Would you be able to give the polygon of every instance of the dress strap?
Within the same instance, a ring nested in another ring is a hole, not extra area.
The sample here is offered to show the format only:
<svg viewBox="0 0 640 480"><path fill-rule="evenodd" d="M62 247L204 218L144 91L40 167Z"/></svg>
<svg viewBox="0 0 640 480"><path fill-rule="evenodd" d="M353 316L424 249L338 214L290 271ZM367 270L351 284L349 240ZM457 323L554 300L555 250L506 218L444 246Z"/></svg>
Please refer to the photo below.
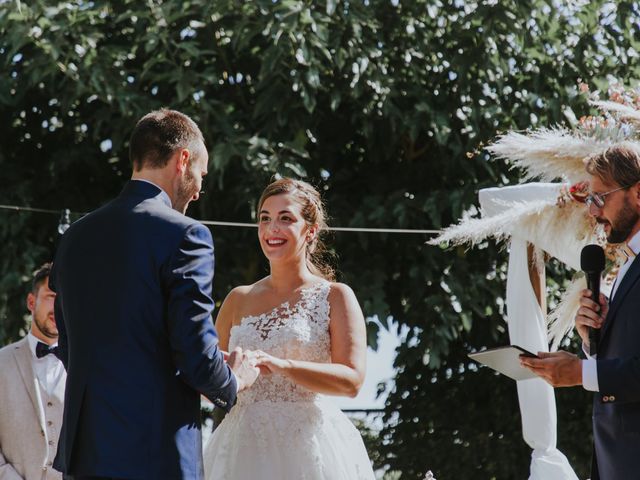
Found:
<svg viewBox="0 0 640 480"><path fill-rule="evenodd" d="M303 307L309 314L309 318L312 323L321 326L326 326L328 329L330 310L330 305L328 299L331 287L329 282L324 281L318 283L307 289L303 292L302 303Z"/></svg>

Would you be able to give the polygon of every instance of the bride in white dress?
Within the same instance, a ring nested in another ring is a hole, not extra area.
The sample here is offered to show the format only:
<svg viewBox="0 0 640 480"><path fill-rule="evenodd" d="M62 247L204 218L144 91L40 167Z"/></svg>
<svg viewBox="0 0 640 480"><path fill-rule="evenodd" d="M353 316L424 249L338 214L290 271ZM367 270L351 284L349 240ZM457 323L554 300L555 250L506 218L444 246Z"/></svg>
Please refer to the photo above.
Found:
<svg viewBox="0 0 640 480"><path fill-rule="evenodd" d="M206 480L304 480L374 480L374 474L360 435L349 419L321 394L355 396L361 387L365 374L366 340L365 321L353 291L346 285L332 282L333 272L318 258L323 247L318 235L325 226L323 208L318 192L307 183L285 178L268 185L259 202L259 242L270 264L270 275L252 285L235 288L224 301L216 322L221 348L228 350L237 347L255 351L255 362L263 372L253 387L240 393L237 403L213 434L204 451Z"/></svg>

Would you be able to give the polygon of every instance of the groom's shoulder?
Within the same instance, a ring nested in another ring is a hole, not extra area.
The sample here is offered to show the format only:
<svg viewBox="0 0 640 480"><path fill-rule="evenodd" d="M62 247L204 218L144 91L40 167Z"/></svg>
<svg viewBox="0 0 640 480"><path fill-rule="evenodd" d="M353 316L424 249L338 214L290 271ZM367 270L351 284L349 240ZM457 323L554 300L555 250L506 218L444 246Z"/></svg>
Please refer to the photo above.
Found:
<svg viewBox="0 0 640 480"><path fill-rule="evenodd" d="M156 208L139 216L142 224L146 223L148 221L156 223L158 227L177 232L185 232L189 231L197 233L200 232L209 232L208 228L200 222L177 211L169 208Z"/></svg>

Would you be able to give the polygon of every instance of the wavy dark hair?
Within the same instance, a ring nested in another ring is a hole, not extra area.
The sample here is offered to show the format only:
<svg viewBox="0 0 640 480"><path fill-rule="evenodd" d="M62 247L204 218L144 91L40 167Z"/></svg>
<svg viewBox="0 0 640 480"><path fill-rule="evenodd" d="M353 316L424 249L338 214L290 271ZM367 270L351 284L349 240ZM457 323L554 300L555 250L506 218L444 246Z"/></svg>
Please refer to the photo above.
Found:
<svg viewBox="0 0 640 480"><path fill-rule="evenodd" d="M629 142L622 142L611 146L604 151L589 157L586 161L586 170L591 175L597 176L604 181L611 184L617 184L623 187L631 186L640 181L640 152L636 146Z"/></svg>
<svg viewBox="0 0 640 480"><path fill-rule="evenodd" d="M273 196L284 194L288 194L301 204L301 214L308 227L318 224L318 233L312 241L307 244L306 255L306 265L312 273L331 281L335 281L335 271L327 259L333 256L325 245L324 238L328 230L326 219L326 212L320 194L313 186L306 182L285 177L274 181L265 188L258 202L258 212L260 212L266 199Z"/></svg>

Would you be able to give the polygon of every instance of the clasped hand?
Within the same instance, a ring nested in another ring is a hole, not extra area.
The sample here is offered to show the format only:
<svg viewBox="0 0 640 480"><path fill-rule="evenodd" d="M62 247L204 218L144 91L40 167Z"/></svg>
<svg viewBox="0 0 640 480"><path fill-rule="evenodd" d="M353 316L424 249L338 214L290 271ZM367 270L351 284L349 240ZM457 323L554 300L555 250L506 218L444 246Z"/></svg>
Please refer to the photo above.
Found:
<svg viewBox="0 0 640 480"><path fill-rule="evenodd" d="M272 356L260 350L250 351L238 347L229 354L225 353L225 357L231 369L235 374L239 384L239 392L251 386L260 374L283 374L285 370L291 366L291 361Z"/></svg>
<svg viewBox="0 0 640 480"><path fill-rule="evenodd" d="M584 346L588 349L589 345L589 328L601 329L608 312L608 303L606 297L600 293L599 301L599 305L591 299L592 291L585 289L581 292L580 305L575 318L576 328L583 342Z"/></svg>
<svg viewBox="0 0 640 480"><path fill-rule="evenodd" d="M253 360L253 352L237 347L230 353L225 355L228 364L236 377L238 384L238 391L241 391L251 386L257 379L260 373L260 369L258 368Z"/></svg>
<svg viewBox="0 0 640 480"><path fill-rule="evenodd" d="M255 366L257 366L262 374L283 374L287 368L291 367L291 362L288 360L275 357L260 350L252 351L252 360Z"/></svg>

